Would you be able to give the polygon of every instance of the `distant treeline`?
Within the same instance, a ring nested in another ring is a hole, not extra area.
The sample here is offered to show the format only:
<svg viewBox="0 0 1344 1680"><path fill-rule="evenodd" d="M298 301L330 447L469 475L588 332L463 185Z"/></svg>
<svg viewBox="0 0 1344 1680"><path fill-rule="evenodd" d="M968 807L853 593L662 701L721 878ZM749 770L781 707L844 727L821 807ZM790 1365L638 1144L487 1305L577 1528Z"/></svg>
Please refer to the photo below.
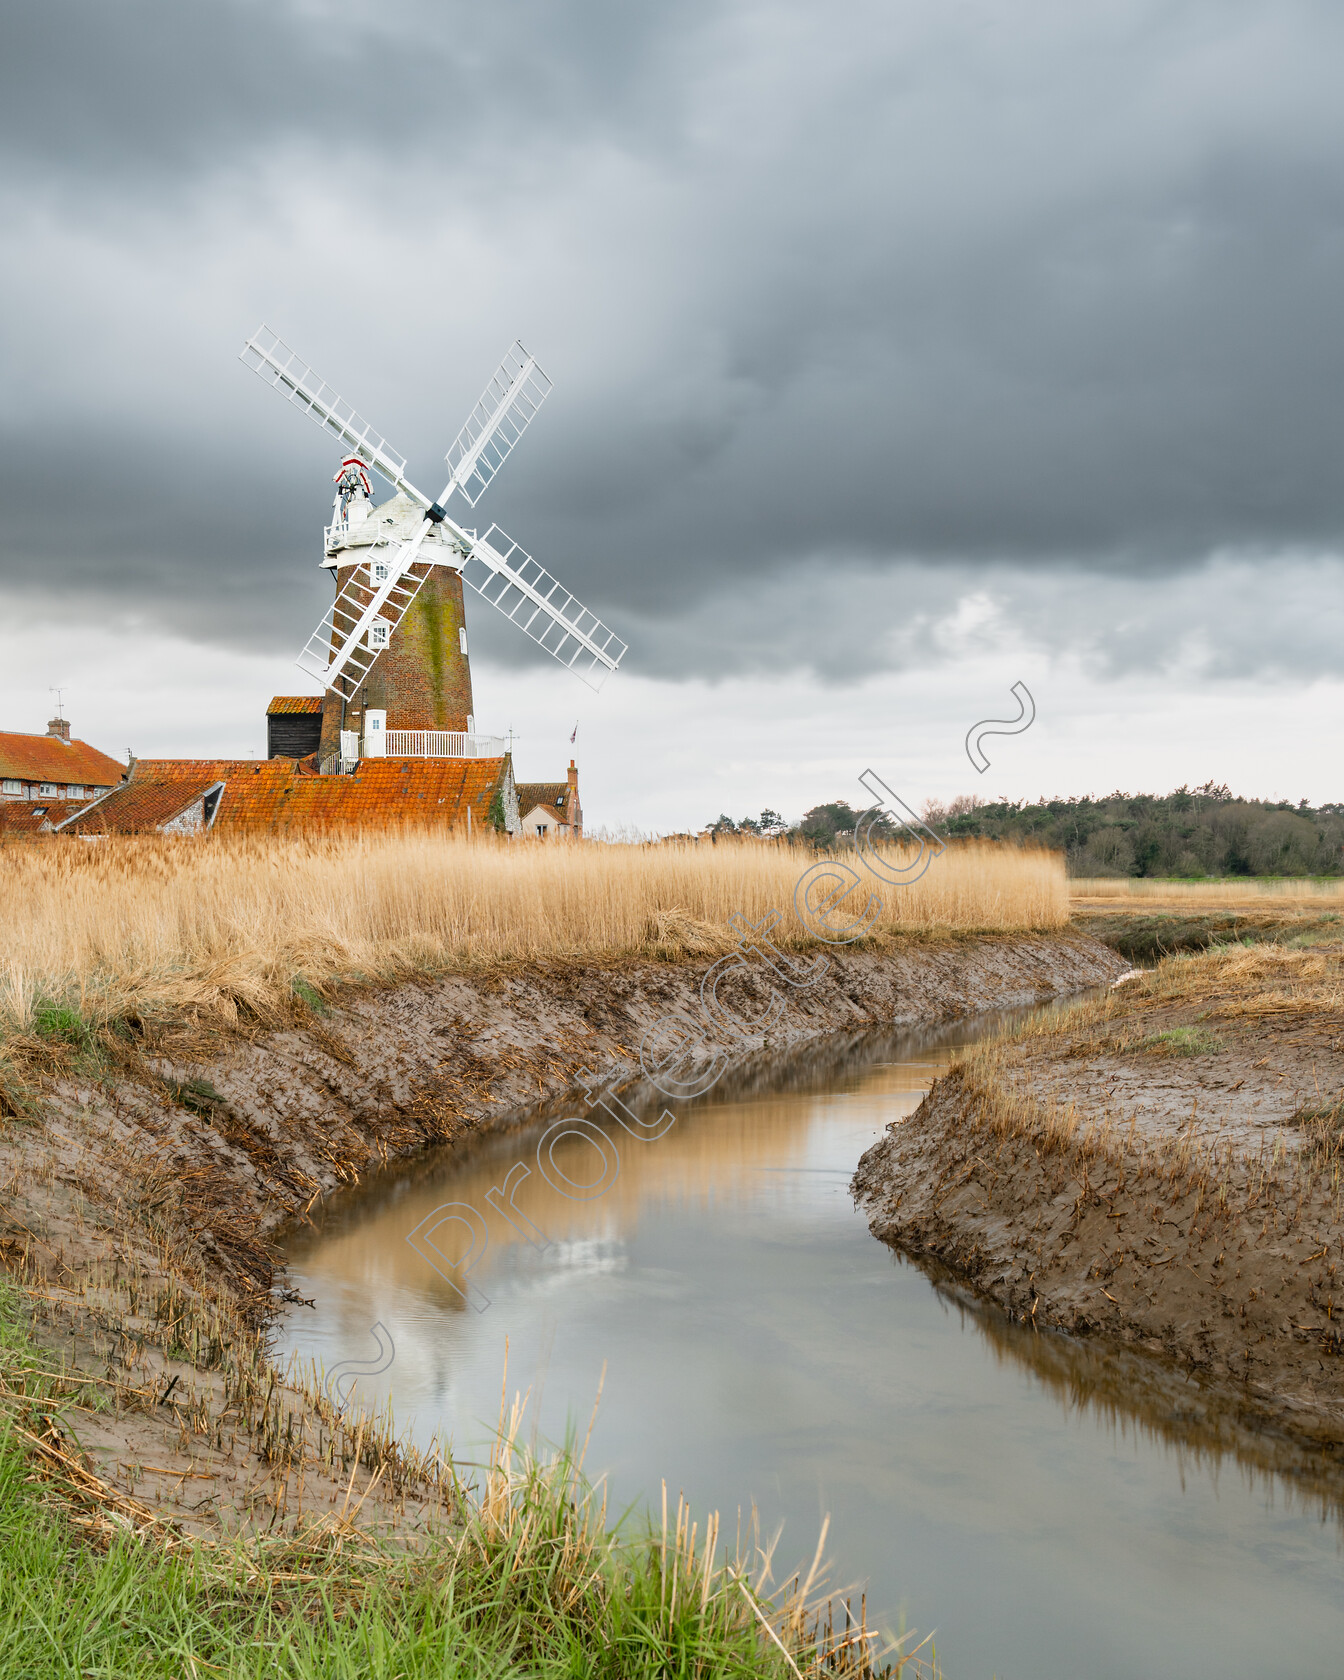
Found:
<svg viewBox="0 0 1344 1680"><path fill-rule="evenodd" d="M1242 799L1223 786L1208 783L1194 790L1184 786L1165 796L1116 792L1108 796L1045 801L985 803L975 796L962 796L945 805L932 801L922 809L925 820L938 835L958 839L983 838L1064 852L1071 875L1086 877L1162 876L1187 877L1344 875L1344 804L1307 805ZM815 807L797 824L787 827L773 810L737 823L723 816L711 827L714 831L781 835L817 847L845 846L857 815L845 801Z"/></svg>

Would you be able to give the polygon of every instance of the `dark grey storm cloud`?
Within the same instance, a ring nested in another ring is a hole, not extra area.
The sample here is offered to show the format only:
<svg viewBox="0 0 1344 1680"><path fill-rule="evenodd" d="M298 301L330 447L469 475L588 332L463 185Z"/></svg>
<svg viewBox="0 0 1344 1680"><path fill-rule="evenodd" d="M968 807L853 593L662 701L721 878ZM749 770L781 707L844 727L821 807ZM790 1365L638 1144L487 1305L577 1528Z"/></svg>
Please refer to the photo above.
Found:
<svg viewBox="0 0 1344 1680"><path fill-rule="evenodd" d="M529 144L562 128L567 137L613 125L632 133L654 125L660 105L649 61L668 62L706 14L703 2L659 10L599 0L569 20L548 0L516 0L500 6L443 5L431 0L394 0L391 4L297 3L293 0L44 0L40 6L9 3L2 8L5 50L0 62L0 142L23 167L80 188L139 193L260 157L287 140L321 144L336 161L349 149L393 152L447 141L474 153L498 143L501 122L509 142Z"/></svg>
<svg viewBox="0 0 1344 1680"><path fill-rule="evenodd" d="M1344 105L1337 93L1344 11L1298 0L854 4L557 5L49 2L5 8L0 105L9 250L0 435L15 486L0 553L0 583L96 611L117 600L204 638L278 648L302 638L322 604L315 545L331 451L231 360L261 312L423 467L424 483L505 342L520 330L557 380L556 394L484 506L635 644L634 660L664 674L756 668L773 656L834 675L922 658L917 638L867 638L847 656L840 573L917 601L931 623L964 595L987 588L1010 620L1063 647L1079 626L1044 609L1041 589L1092 576L1102 592L1140 585L1171 610L1140 614L1106 660L1159 660L1192 636L1237 649L1241 668L1281 668L1292 642L1275 557L1344 548ZM1237 598L1262 635L1229 636L1228 603L1171 580L1202 578L1215 556L1241 557ZM1311 611L1310 570L1293 573Z"/></svg>

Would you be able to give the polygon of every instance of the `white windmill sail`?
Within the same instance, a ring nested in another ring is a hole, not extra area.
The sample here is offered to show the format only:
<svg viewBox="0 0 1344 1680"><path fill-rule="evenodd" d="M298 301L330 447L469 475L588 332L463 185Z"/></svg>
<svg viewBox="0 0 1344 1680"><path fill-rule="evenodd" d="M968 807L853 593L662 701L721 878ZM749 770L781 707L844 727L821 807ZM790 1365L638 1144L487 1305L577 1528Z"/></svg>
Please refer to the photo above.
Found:
<svg viewBox="0 0 1344 1680"><path fill-rule="evenodd" d="M593 688L598 688L628 650L626 644L496 525L481 539L449 519L444 508L456 488L474 507L552 388L552 383L520 343L513 344L447 455L452 475L437 503L433 503L405 477L406 461L264 324L244 345L242 361L425 511L426 518L410 541L371 548L339 593L297 660L299 667L330 688L343 680L347 693L368 672L425 580L411 571L427 536L436 529L450 540L451 559L436 542L431 563L461 566L463 579L525 633Z"/></svg>
<svg viewBox="0 0 1344 1680"><path fill-rule="evenodd" d="M405 479L406 461L323 380L263 323L245 344L239 358L270 385L313 418L315 422L379 472L395 488L412 495L424 505L429 504Z"/></svg>
<svg viewBox="0 0 1344 1680"><path fill-rule="evenodd" d="M624 643L498 526L492 526L484 537L473 542L463 568L463 579L504 615L594 689L598 690L628 649Z"/></svg>
<svg viewBox="0 0 1344 1680"><path fill-rule="evenodd" d="M441 500L445 506L453 488L459 489L473 508L553 387L552 383L519 341L513 344L445 457L451 471L450 485Z"/></svg>
<svg viewBox="0 0 1344 1680"><path fill-rule="evenodd" d="M358 686L388 643L392 632L414 599L425 577L408 570L419 544L415 540L399 545L383 545L367 550L367 558L356 567L311 636L296 663L304 672L331 688L343 674L347 677L347 692Z"/></svg>

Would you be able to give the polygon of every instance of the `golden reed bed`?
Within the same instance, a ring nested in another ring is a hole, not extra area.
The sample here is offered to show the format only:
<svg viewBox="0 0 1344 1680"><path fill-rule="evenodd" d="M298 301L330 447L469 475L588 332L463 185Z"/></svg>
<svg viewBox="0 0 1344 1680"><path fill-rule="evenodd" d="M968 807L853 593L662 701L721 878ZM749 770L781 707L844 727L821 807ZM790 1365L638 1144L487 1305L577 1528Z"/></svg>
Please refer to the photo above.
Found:
<svg viewBox="0 0 1344 1680"><path fill-rule="evenodd" d="M1120 908L1130 904L1141 905L1161 904L1192 910L1202 907L1252 906L1289 901L1327 907L1344 902L1344 879L1292 878L1229 878L1195 881L1136 878L1096 879L1077 878L1069 881L1069 895L1076 908L1086 905Z"/></svg>
<svg viewBox="0 0 1344 1680"><path fill-rule="evenodd" d="M266 1016L299 978L318 989L347 978L385 981L411 974L526 960L701 955L729 947L733 914L755 921L778 908L781 944L814 943L794 912L793 886L815 855L798 848L740 841L643 846L498 842L407 832L298 839L203 840L113 839L92 846L70 843L0 848L0 1012L11 1031L24 1029L44 1001L75 1009L91 1024L129 1013L192 1012L231 1019L240 1006ZM979 844L950 847L913 886L869 886L884 902L875 930L1018 930L1062 927L1069 919L1068 884L1058 855Z"/></svg>

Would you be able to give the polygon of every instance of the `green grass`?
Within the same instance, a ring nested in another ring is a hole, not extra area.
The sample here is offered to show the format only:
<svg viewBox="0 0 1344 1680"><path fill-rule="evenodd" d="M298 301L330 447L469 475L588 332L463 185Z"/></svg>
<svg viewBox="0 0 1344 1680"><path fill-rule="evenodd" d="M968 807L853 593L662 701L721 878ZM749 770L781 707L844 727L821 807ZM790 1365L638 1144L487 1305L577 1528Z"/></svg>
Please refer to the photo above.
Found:
<svg viewBox="0 0 1344 1680"><path fill-rule="evenodd" d="M1136 1045L1137 1050L1154 1053L1188 1056L1215 1054L1225 1049L1224 1042L1203 1028L1191 1026L1173 1027L1147 1036Z"/></svg>
<svg viewBox="0 0 1344 1680"><path fill-rule="evenodd" d="M227 1114L228 1106L226 1099L207 1081L200 1079L193 1079L184 1083L169 1084L174 1100L181 1106L205 1120L212 1120L221 1114Z"/></svg>
<svg viewBox="0 0 1344 1680"><path fill-rule="evenodd" d="M240 1554L197 1547L172 1557L129 1535L102 1556L86 1547L25 1481L25 1457L13 1439L0 1434L0 1671L5 1680L69 1680L73 1676L175 1677L201 1670L237 1676L410 1677L600 1676L607 1680L642 1680L646 1677L784 1675L787 1671L743 1624L733 1633L698 1614L698 1591L668 1626L660 1608L657 1557L626 1557L617 1592L587 1592L576 1606L547 1589L566 1584L533 1563L518 1573L508 1548L473 1568L458 1564L447 1546L412 1560L385 1554L352 1562L303 1556L298 1567L318 1578L298 1593L282 1579L294 1566L279 1543L251 1556L263 1566L261 1583L247 1581ZM601 1623L591 1617L600 1597Z"/></svg>
<svg viewBox="0 0 1344 1680"><path fill-rule="evenodd" d="M329 1006L319 991L302 976L298 975L293 978L291 984L292 995L298 999L314 1014L320 1017L329 1013Z"/></svg>
<svg viewBox="0 0 1344 1680"><path fill-rule="evenodd" d="M58 1518L39 1507L35 1493L24 1481L25 1459L11 1439L0 1439L0 1579L5 1587L0 1615L0 1675L31 1680L93 1676L140 1677L222 1672L232 1676L504 1676L525 1673L512 1659L507 1637L482 1638L456 1608L451 1590L396 1591L391 1582L368 1593L364 1603L342 1612L339 1596L318 1586L301 1609L281 1603L273 1587L240 1587L222 1561L199 1550L171 1558L128 1536L103 1555L96 1554L67 1532Z"/></svg>
<svg viewBox="0 0 1344 1680"><path fill-rule="evenodd" d="M54 1003L45 997L32 1011L32 1023L40 1038L49 1038L50 1042L70 1046L76 1050L90 1050L94 1044L94 1030L79 1012L62 1003Z"/></svg>
<svg viewBox="0 0 1344 1680"><path fill-rule="evenodd" d="M369 1539L285 1538L217 1546L182 1541L171 1551L155 1541L120 1532L102 1553L76 1533L58 1493L38 1478L12 1423L55 1412L54 1392L43 1393L44 1360L26 1344L21 1298L0 1282L0 1680L136 1680L185 1676L292 1677L296 1680L524 1680L732 1680L798 1674L860 1677L874 1673L840 1656L827 1663L803 1635L785 1632L797 1669L768 1641L745 1587L720 1568L709 1572L669 1535L622 1539L606 1529L604 1512L567 1453L540 1465L505 1445L463 1525L413 1552L390 1550Z"/></svg>
<svg viewBox="0 0 1344 1680"><path fill-rule="evenodd" d="M91 1049L95 1041L94 1029L76 1009L48 1000L42 1000L33 1009L33 1023L36 1031L43 1038L81 1050Z"/></svg>

